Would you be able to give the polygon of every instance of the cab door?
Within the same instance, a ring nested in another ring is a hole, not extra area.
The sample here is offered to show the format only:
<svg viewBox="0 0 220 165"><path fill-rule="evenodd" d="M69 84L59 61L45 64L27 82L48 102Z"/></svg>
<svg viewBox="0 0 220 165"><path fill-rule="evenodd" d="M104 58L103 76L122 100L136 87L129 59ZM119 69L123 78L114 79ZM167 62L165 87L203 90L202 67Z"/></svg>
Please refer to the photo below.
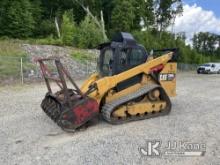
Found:
<svg viewBox="0 0 220 165"><path fill-rule="evenodd" d="M115 50L110 47L107 47L103 49L102 48L100 57L99 62L99 71L102 77L108 76L112 76L114 73L115 67L114 52Z"/></svg>
<svg viewBox="0 0 220 165"><path fill-rule="evenodd" d="M147 58L147 54L145 50L138 46L133 46L135 47L131 47L120 49L119 48L119 52L117 54L117 70L116 68L117 74L119 74L137 66L146 62ZM120 91L137 83L141 82L142 76L142 74L140 74L130 78L131 79L126 80L122 82L117 85L117 90Z"/></svg>
<svg viewBox="0 0 220 165"><path fill-rule="evenodd" d="M117 53L117 66L116 70L117 74L118 74L125 71L135 67L146 62L147 58L147 54L145 50L142 47L136 46L131 47L123 48L118 49Z"/></svg>

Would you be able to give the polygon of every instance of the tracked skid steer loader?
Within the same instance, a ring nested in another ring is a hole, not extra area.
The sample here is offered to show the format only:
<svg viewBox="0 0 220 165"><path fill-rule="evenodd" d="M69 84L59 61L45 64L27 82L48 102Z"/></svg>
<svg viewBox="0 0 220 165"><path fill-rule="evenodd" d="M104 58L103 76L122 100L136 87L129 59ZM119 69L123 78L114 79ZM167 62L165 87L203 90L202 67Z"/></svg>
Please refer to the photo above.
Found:
<svg viewBox="0 0 220 165"><path fill-rule="evenodd" d="M176 96L176 49L164 49L162 55L151 60L144 47L137 43L131 34L127 33L119 33L113 38L111 42L102 44L96 48L100 50L100 54L98 62L98 71L90 76L83 84L80 89L76 84L68 72L64 67L58 58L38 59L39 64L48 89L46 95L41 104L43 111L63 129L67 131L74 131L83 126L91 120L100 115L103 119L112 124L120 124L128 122L146 119L159 116L167 115L171 109L171 104L170 97ZM57 68L58 76L53 76L46 64L46 61L52 61ZM52 91L51 84L50 86L51 81L55 81L60 88L60 90L56 92ZM72 88L67 87L67 78L73 86Z"/></svg>

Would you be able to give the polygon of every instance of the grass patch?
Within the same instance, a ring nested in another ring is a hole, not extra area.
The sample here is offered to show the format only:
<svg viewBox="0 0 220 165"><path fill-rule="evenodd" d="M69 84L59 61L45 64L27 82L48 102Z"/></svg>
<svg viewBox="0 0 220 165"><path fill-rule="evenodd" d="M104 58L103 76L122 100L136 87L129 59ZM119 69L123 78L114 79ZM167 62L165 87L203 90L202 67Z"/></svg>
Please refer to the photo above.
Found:
<svg viewBox="0 0 220 165"><path fill-rule="evenodd" d="M22 41L18 40L6 39L2 39L4 40L0 40L0 57L22 57L26 56L26 54L22 48L21 47Z"/></svg>
<svg viewBox="0 0 220 165"><path fill-rule="evenodd" d="M0 80L11 78L16 79L20 78L20 73L21 57L23 60L23 69L24 73L26 73L32 69L35 70L36 66L32 63L31 62L28 56L22 48L22 44L27 43L31 44L44 45L62 45L62 43L60 39L53 39L53 37L47 37L49 38L41 39L36 39L20 40L4 38L0 38ZM92 62L96 63L97 55L95 52L87 50L79 49L71 47L65 47L69 50L71 58L83 64L89 64L86 62Z"/></svg>
<svg viewBox="0 0 220 165"><path fill-rule="evenodd" d="M73 49L75 50L71 50L71 54L70 54L73 60L79 61L80 63L84 63L84 64L88 61L92 62L91 61L97 62L96 61L97 58L95 53L89 53L88 51L79 49Z"/></svg>
<svg viewBox="0 0 220 165"><path fill-rule="evenodd" d="M50 45L63 46L63 43L61 39L54 39L54 37L52 36L48 36L50 37L39 39L29 39L26 41L30 44L41 45Z"/></svg>
<svg viewBox="0 0 220 165"><path fill-rule="evenodd" d="M25 71L34 68L33 64L30 61L27 55L23 49L22 49L21 45L23 42L19 40L6 39L2 39L1 41L0 39L0 80L3 79L7 79L8 77L19 78L20 76L20 71L21 61L21 57L23 60L23 70Z"/></svg>

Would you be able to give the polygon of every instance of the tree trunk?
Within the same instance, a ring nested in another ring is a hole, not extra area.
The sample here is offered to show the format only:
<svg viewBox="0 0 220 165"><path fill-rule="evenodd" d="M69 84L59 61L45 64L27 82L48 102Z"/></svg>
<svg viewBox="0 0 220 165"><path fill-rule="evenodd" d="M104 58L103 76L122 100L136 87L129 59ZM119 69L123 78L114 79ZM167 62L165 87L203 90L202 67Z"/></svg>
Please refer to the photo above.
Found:
<svg viewBox="0 0 220 165"><path fill-rule="evenodd" d="M105 41L109 40L108 39L106 35L105 26L105 24L103 16L103 12L101 9L101 20L102 30L104 42Z"/></svg>
<svg viewBox="0 0 220 165"><path fill-rule="evenodd" d="M61 36L59 26L58 24L57 17L55 17L55 24L57 32L58 38L62 37Z"/></svg>

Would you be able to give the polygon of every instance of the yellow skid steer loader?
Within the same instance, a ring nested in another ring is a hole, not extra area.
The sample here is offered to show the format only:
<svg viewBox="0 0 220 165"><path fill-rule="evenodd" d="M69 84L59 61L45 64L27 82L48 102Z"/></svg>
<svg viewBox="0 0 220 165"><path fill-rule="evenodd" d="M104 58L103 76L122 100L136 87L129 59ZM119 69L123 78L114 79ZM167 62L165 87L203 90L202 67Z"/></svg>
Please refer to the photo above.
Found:
<svg viewBox="0 0 220 165"><path fill-rule="evenodd" d="M80 89L73 80L68 72L57 58L38 59L41 69L44 78L48 89L47 93L41 104L43 111L63 129L67 131L74 130L83 126L88 122L100 114L104 120L112 124L120 124L128 122L146 119L159 116L166 115L171 111L171 104L170 97L176 96L176 72L177 68L176 63L176 49L165 49L163 55L153 59L150 59L144 47L137 43L131 34L127 33L119 33L113 38L111 42L102 44L96 48L100 50L100 54L98 62L98 71L90 76L84 83ZM58 78L53 76L44 62L49 60L54 60L58 73ZM50 85L50 81L55 81L61 89L57 92L53 92ZM74 88L67 88L66 78L73 84Z"/></svg>

